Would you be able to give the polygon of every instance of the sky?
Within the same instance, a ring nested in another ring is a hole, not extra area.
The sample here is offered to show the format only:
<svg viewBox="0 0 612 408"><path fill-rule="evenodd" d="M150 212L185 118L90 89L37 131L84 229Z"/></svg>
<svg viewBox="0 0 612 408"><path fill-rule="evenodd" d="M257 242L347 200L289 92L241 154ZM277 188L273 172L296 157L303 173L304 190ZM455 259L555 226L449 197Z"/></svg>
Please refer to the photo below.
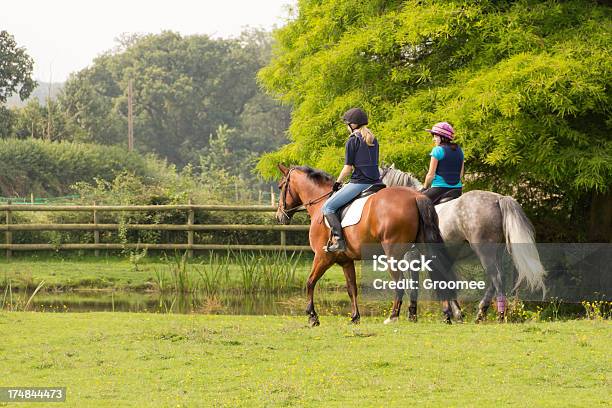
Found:
<svg viewBox="0 0 612 408"><path fill-rule="evenodd" d="M173 30L185 35L192 34L206 34L216 37L235 37L247 26L268 29L283 25L289 16L288 9L296 0L149 0L52 0L16 0L3 2L0 12L0 30L6 30L14 36L18 45L25 48L35 62L33 75L36 80L48 82L50 78L55 82L64 82L70 73L89 66L96 56L114 47L116 38L123 33L158 33L164 30Z"/></svg>

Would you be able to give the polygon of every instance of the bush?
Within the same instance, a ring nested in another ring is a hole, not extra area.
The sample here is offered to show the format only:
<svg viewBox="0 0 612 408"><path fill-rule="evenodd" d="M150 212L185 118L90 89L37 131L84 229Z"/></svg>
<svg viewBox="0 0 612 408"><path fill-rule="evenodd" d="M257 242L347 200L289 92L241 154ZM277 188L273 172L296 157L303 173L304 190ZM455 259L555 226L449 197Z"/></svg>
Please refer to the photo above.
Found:
<svg viewBox="0 0 612 408"><path fill-rule="evenodd" d="M15 139L0 139L0 194L6 196L29 196L31 192L36 195L51 196L67 194L74 183L82 181L92 182L96 179L113 180L118 172L127 171L143 178L155 178L161 164L154 158L128 152L119 147L102 146L70 142L49 142L32 139L23 140Z"/></svg>

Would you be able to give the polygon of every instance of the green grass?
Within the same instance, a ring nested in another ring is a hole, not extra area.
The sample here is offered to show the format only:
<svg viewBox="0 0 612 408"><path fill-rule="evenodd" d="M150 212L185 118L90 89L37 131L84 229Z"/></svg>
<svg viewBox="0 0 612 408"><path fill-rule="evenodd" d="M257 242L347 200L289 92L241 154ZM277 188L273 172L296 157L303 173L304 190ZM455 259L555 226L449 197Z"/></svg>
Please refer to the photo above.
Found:
<svg viewBox="0 0 612 408"><path fill-rule="evenodd" d="M326 406L539 406L602 406L608 404L612 382L612 360L609 350L612 338L610 321L577 321L525 324L447 325L432 323L382 325L382 318L365 318L361 326L349 326L345 317L322 317L322 327L307 329L305 317L266 317L114 313L45 313L1 312L0 330L3 334L0 344L0 386L66 386L68 398L65 406Z"/></svg>
<svg viewBox="0 0 612 408"><path fill-rule="evenodd" d="M14 289L34 288L41 280L45 281L46 290L54 289L113 288L117 290L140 290L155 289L161 271L170 276L169 267L175 262L171 256L166 262L151 254L139 262L136 270L128 258L122 257L101 256L97 258L92 256L82 256L56 257L52 256L38 257L17 257L8 262L5 258L0 260L0 286L2 289L9 278ZM345 285L344 276L340 267L334 265L319 282L321 286L337 287ZM241 287L243 278L239 263L235 261L229 267L230 286ZM304 284L310 271L311 260L305 257L298 265L295 278ZM201 279L200 275L196 269L190 268L190 275L195 279ZM195 264L200 262L207 264L208 258L195 258L189 262Z"/></svg>

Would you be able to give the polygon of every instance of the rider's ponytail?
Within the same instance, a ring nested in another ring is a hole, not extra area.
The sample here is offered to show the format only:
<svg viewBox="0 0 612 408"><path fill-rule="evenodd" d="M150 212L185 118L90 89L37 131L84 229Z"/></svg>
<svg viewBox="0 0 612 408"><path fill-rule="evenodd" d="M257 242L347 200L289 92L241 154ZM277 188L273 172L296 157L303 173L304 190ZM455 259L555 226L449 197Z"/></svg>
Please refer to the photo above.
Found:
<svg viewBox="0 0 612 408"><path fill-rule="evenodd" d="M364 125L359 128L358 129L362 135L363 138L369 146L373 146L374 144L375 137L371 131Z"/></svg>

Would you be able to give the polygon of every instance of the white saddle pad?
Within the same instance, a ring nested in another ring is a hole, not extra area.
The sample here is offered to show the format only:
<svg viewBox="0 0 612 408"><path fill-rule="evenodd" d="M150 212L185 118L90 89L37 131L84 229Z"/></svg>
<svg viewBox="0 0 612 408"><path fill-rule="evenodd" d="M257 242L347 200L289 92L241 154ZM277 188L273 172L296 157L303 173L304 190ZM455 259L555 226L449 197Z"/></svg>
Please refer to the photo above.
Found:
<svg viewBox="0 0 612 408"><path fill-rule="evenodd" d="M342 220L341 225L343 228L349 226L355 225L360 221L364 205L368 199L374 195L374 194L364 197L360 198L352 202L349 206L346 214ZM325 224L329 229L329 225L325 219Z"/></svg>

